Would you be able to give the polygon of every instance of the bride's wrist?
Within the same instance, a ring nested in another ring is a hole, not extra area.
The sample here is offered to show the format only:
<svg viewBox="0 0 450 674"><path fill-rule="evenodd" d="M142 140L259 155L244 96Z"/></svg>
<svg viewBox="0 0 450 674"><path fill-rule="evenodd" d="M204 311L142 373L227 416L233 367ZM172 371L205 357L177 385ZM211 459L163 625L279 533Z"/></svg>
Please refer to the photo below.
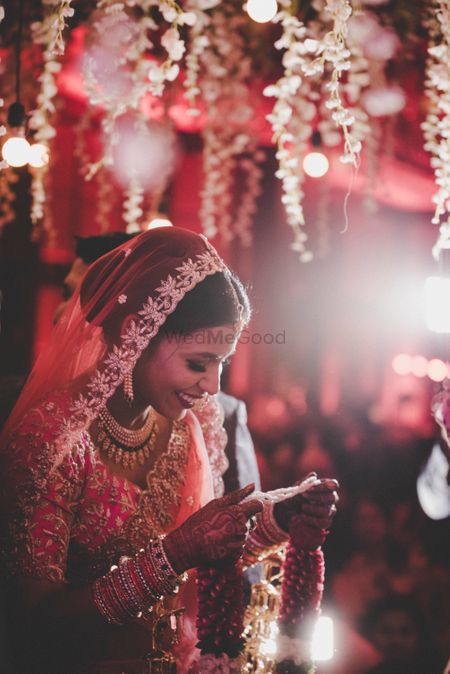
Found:
<svg viewBox="0 0 450 674"><path fill-rule="evenodd" d="M189 567L186 562L185 555L182 554L183 546L179 536L175 530L165 536L162 544L168 560L173 569L178 575L183 573L188 570Z"/></svg>

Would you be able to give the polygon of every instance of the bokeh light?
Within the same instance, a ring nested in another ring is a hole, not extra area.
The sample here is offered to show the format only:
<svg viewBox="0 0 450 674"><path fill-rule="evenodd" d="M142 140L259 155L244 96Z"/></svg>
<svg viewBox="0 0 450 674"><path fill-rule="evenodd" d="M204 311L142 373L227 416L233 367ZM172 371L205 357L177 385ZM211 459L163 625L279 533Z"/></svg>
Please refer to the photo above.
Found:
<svg viewBox="0 0 450 674"><path fill-rule="evenodd" d="M392 365L394 372L399 375L406 375L411 372L412 364L412 359L408 354L400 353L393 358Z"/></svg>
<svg viewBox="0 0 450 674"><path fill-rule="evenodd" d="M447 376L449 372L448 365L440 359L434 358L429 361L428 366L427 372L428 376L432 381L436 382L440 382L444 380Z"/></svg>
<svg viewBox="0 0 450 674"><path fill-rule="evenodd" d="M28 163L30 154L30 145L24 137L18 136L12 136L4 144L2 148L2 156L9 166L14 167L20 167L25 165Z"/></svg>
<svg viewBox="0 0 450 674"><path fill-rule="evenodd" d="M117 122L117 144L114 148L113 155L114 163L112 170L117 180L122 186L127 187L133 177L144 189L158 191L164 188L175 168L178 156L178 147L175 133L169 125L153 121L142 124L141 120L128 116L124 116Z"/></svg>
<svg viewBox="0 0 450 674"><path fill-rule="evenodd" d="M246 7L246 10L250 18L256 22L261 23L265 23L271 21L275 16L278 10L277 0L248 0Z"/></svg>
<svg viewBox="0 0 450 674"><path fill-rule="evenodd" d="M154 229L160 227L169 227L173 226L173 223L168 218L163 216L164 215L159 215L154 217L152 217L147 226L147 230Z"/></svg>
<svg viewBox="0 0 450 674"><path fill-rule="evenodd" d="M310 152L304 157L303 164L303 170L308 176L316 178L324 176L327 172L329 168L329 160L323 153L319 152Z"/></svg>
<svg viewBox="0 0 450 674"><path fill-rule="evenodd" d="M35 143L30 146L28 163L35 168L40 168L44 166L48 163L49 159L49 153L48 148L44 145L40 143Z"/></svg>
<svg viewBox="0 0 450 674"><path fill-rule="evenodd" d="M332 659L334 652L334 631L333 622L331 618L327 616L320 616L317 621L314 630L311 645L311 659L314 661L326 661Z"/></svg>
<svg viewBox="0 0 450 674"><path fill-rule="evenodd" d="M428 370L428 360L423 356L419 355L415 355L412 359L411 370L412 374L413 374L417 377L421 378L427 376Z"/></svg>

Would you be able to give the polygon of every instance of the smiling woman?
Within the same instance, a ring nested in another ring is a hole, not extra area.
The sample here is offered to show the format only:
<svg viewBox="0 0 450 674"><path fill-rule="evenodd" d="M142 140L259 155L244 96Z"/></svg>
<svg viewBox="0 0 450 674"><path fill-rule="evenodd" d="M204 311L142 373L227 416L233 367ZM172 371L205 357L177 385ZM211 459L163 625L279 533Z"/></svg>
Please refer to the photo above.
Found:
<svg viewBox="0 0 450 674"><path fill-rule="evenodd" d="M247 519L262 509L258 501L241 502L253 487L222 497L221 477L227 462L219 459L225 443L219 410L213 396L218 392L222 365L234 350L239 336L249 317L249 302L242 284L234 277L205 238L180 229L161 228L144 233L99 259L88 271L78 291L68 303L5 428L2 438L4 536L3 558L11 577L11 613L17 672L142 672L152 643L152 631L160 615L173 611L183 614L178 645L167 643L167 657L177 661L179 672L189 671L195 658L195 606L192 575L174 599L182 573L200 565L210 566L241 556L247 533ZM216 427L215 442L205 447L201 424Z"/></svg>
<svg viewBox="0 0 450 674"><path fill-rule="evenodd" d="M207 395L215 395L220 390L220 377L224 360L228 358L234 350L238 335L233 326L223 326L179 336L176 342L168 336L161 339L140 358L134 370L134 382L135 400L141 400L144 405L146 399L152 401L152 406L164 416L170 419L177 419ZM206 339L209 343L205 346L198 344L204 338L204 332L208 332Z"/></svg>
<svg viewBox="0 0 450 674"><path fill-rule="evenodd" d="M9 579L11 636L17 674L142 674L152 671L188 674L210 671L200 659L214 655L223 658L226 671L239 671L228 660L241 657L242 611L240 556L249 566L287 539L291 522L298 518L310 528L304 539L319 546L333 517L336 483L319 481L306 499L293 498L264 513L250 537L248 519L262 510L261 502L250 497L254 484L223 496L223 474L228 466L224 451L223 412L216 401L223 361L231 356L251 313L246 292L204 237L179 228L149 229L100 258L88 269L79 289L68 302L3 431L0 446L2 480L0 484L2 557ZM235 575L227 590L232 594L213 615L209 615L216 577L227 584L224 568ZM169 616L175 616L179 627L175 635ZM195 570L201 587L197 603Z"/></svg>

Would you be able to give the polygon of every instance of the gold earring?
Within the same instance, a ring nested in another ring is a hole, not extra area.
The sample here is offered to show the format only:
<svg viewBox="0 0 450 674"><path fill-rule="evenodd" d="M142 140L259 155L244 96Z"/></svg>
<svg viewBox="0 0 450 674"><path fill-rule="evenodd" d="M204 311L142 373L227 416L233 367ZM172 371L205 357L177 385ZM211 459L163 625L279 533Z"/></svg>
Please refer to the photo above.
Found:
<svg viewBox="0 0 450 674"><path fill-rule="evenodd" d="M131 407L134 399L133 383L132 376L132 371L126 373L123 382L123 389L124 397L129 406Z"/></svg>

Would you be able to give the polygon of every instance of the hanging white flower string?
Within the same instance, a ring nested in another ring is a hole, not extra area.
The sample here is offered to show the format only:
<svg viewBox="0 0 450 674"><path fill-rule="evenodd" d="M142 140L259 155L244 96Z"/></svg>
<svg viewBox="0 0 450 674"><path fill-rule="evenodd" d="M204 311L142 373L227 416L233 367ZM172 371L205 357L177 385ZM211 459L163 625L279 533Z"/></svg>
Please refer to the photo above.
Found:
<svg viewBox="0 0 450 674"><path fill-rule="evenodd" d="M0 239L4 226L15 219L15 211L13 205L16 198L16 193L12 186L19 180L19 174L7 165L2 171L0 183Z"/></svg>
<svg viewBox="0 0 450 674"><path fill-rule="evenodd" d="M429 110L426 120L422 125L425 139L425 149L431 153L431 165L434 170L437 190L433 197L433 201L436 205L435 212L431 222L440 225L440 232L438 240L432 252L437 256L440 249L447 246L450 240L450 9L445 1L436 1L427 22L429 32L430 46L428 50L429 55L426 65L426 80L425 87L429 102Z"/></svg>
<svg viewBox="0 0 450 674"><path fill-rule="evenodd" d="M185 79L182 86L186 89L184 96L188 100L190 105L188 111L192 115L198 115L200 112L196 104L200 92L199 83L199 77L201 68L200 61L200 57L209 44L209 39L207 33L207 28L211 21L211 17L206 10L210 10L220 4L221 0L188 0L186 3L186 8L193 16L185 60Z"/></svg>
<svg viewBox="0 0 450 674"><path fill-rule="evenodd" d="M344 134L344 153L341 157L342 163L351 163L356 167L358 163L358 157L361 150L361 142L353 136L350 129L354 123L355 119L351 112L344 106L340 91L340 79L344 71L349 71L351 67L351 52L348 48L346 43L348 31L347 23L352 13L352 8L348 0L327 0L323 13L330 16L333 22L333 29L325 35L322 41L321 51L324 64L328 63L333 67L330 81L326 86L329 92L329 100L326 105L332 110L332 118Z"/></svg>
<svg viewBox="0 0 450 674"><path fill-rule="evenodd" d="M125 11L123 3L104 1L98 3L95 18L92 24L90 40L93 46L88 50L84 62L83 73L87 96L91 106L99 105L103 108L102 126L104 134L104 145L103 156L91 164L85 178L89 180L103 165L111 166L113 162L113 149L118 137L114 133L116 119L128 109L137 107L146 89L145 76L142 70L144 52L153 46L147 36L147 30L155 25L152 19L143 15L140 21L136 21Z"/></svg>
<svg viewBox="0 0 450 674"><path fill-rule="evenodd" d="M244 248L248 248L251 244L253 239L252 234L252 230L253 218L257 209L256 203L258 198L261 193L261 182L263 175L261 165L265 159L265 155L264 151L259 149L255 146L248 156L242 157L239 161L239 169L242 175L242 179L240 182L240 189L239 200L234 221L234 231L236 236Z"/></svg>
<svg viewBox="0 0 450 674"><path fill-rule="evenodd" d="M100 232L106 232L110 229L111 223L111 211L115 196L116 193L113 187L113 182L110 174L106 168L102 168L96 175L97 185L96 213L95 220L99 227Z"/></svg>
<svg viewBox="0 0 450 674"><path fill-rule="evenodd" d="M33 43L43 45L43 58L44 64L42 73L38 79L40 83L40 91L37 97L37 105L30 115L29 126L35 131L34 140L41 143L47 148L57 132L51 122L55 112L54 100L57 94L56 75L60 70L62 65L56 59L64 53L65 47L63 36L63 32L66 25L66 19L71 17L75 13L68 0L48 0L45 4L45 14L42 21L33 23L31 27ZM34 225L34 238L39 238L37 223L44 218L45 190L45 179L48 169L48 163L42 167L33 170L31 191L32 197L31 218ZM51 223L47 219L47 226L52 237Z"/></svg>
<svg viewBox="0 0 450 674"><path fill-rule="evenodd" d="M255 163L254 139L249 130L249 122L253 113L248 85L251 71L251 57L248 43L245 38L247 21L243 13L236 13L231 5L224 4L213 13L210 21L206 22L207 46L200 56L202 72L199 87L208 113L202 135L203 141L203 187L201 193L200 219L205 235L212 239L219 233L223 241L227 244L239 231L248 242L247 214L254 209L254 202L257 196L255 185L261 174L256 170L252 173L253 187L244 203L233 213L235 179L239 158L244 154L249 162L245 166L248 175L250 162Z"/></svg>
<svg viewBox="0 0 450 674"><path fill-rule="evenodd" d="M282 181L283 192L282 199L286 211L288 224L293 230L294 240L290 247L297 252L302 263L310 261L313 256L306 246L307 236L303 229L305 222L302 204L304 194L302 188L304 177L300 161L307 147L307 141L313 131L304 116L305 111L310 120L315 115L315 106L309 99L310 90L308 83L304 81L301 74L308 62L308 55L316 52L317 43L306 39L306 28L302 22L284 8L275 17L273 21L282 25L282 36L275 44L276 49L285 51L282 59L284 74L276 83L265 88L264 95L277 98L272 113L267 117L272 126L273 139L277 147L276 157L279 163L279 167L275 175ZM290 2L282 0L283 7L290 7ZM301 116L295 119L294 110Z"/></svg>
<svg viewBox="0 0 450 674"><path fill-rule="evenodd" d="M0 7L0 23L4 20L5 16L5 12L4 8L1 4ZM0 137L4 136L7 133L6 128L2 123L0 126ZM0 169L4 169L8 166L5 160L0 160ZM0 108L4 107L4 99L0 97ZM1 230L1 224L0 226L0 232ZM1 63L1 58L0 61Z"/></svg>
<svg viewBox="0 0 450 674"><path fill-rule="evenodd" d="M74 14L74 10L70 5L73 0L45 0L44 4L48 9L43 20L32 25L33 35L33 41L38 44L45 44L49 55L54 56L60 56L64 54L65 50L65 45L63 34L66 27L66 19L71 18Z"/></svg>
<svg viewBox="0 0 450 674"><path fill-rule="evenodd" d="M139 222L143 215L144 189L136 178L134 176L130 181L129 187L126 193L126 198L124 202L124 207L123 218L126 224L126 233L137 233L141 231L141 227Z"/></svg>
<svg viewBox="0 0 450 674"><path fill-rule="evenodd" d="M283 202L286 208L288 223L294 231L294 241L291 247L298 252L301 261L308 262L313 256L306 246L307 236L303 229L305 223L302 205L303 196L302 185L304 176L299 167L299 160L305 152L312 128L309 123L316 113L313 93L307 83L309 79L323 78L331 66L331 76L325 87L329 98L325 104L331 112L331 118L344 135L344 152L341 158L342 162L357 165L357 158L361 148L361 141L352 135L350 129L356 118L344 106L340 91L340 79L343 72L350 69L350 51L346 45L347 23L352 11L348 0L328 0L319 14L321 21L313 22L306 27L297 17L292 15L292 3L288 0L280 0L283 8L274 18L274 22L282 25L283 35L275 44L276 49L286 49L283 58L284 73L277 83L266 88L264 94L277 98L272 114L267 117L271 123L278 150L279 169L276 174L283 182ZM333 28L322 35L320 31L331 20ZM291 132L294 126L298 127L296 135ZM298 103L303 92L303 104Z"/></svg>

